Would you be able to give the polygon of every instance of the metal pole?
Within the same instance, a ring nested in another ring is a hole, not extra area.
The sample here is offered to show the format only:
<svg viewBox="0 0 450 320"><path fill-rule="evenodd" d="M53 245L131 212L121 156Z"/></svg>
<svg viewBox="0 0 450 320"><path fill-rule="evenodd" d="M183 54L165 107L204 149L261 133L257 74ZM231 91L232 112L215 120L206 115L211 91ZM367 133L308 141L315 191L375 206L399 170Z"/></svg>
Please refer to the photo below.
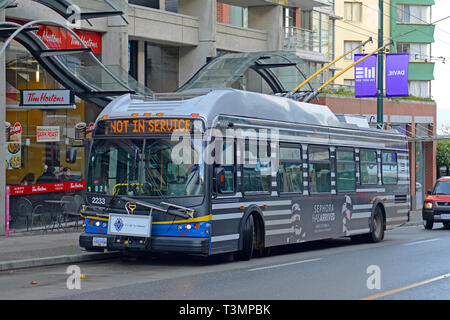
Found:
<svg viewBox="0 0 450 320"><path fill-rule="evenodd" d="M378 82L377 89L377 119L378 127L382 127L383 119L383 76L384 72L383 57L384 59L383 52L385 51L380 51L378 55L378 69L377 78ZM384 2L383 0L379 0L379 17L378 40L378 47L383 47L383 8Z"/></svg>

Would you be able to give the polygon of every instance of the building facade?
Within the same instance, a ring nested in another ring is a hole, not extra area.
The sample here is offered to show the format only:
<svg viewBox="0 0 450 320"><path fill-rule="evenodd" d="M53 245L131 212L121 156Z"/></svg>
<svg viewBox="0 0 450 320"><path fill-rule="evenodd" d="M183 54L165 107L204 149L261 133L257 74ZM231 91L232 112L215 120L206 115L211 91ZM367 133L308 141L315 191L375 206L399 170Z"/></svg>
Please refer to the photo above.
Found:
<svg viewBox="0 0 450 320"><path fill-rule="evenodd" d="M0 130L0 139L5 154L0 154L0 208L7 207L6 186L14 193L9 204L11 228L21 230L39 226L39 222L29 221L30 215L18 217L17 212L33 212L38 216L51 204L42 202L51 194L60 200L62 194L73 196L81 191L86 174L86 151L77 137L80 127L89 128L109 98L131 91L147 94L154 92L171 92L182 86L208 61L226 53L246 53L264 51L288 51L300 59L299 67L304 75L308 76L353 46L373 37L375 41L360 52L368 52L376 48L378 1L306 0L121 0L108 1L92 0L88 9L85 1L73 0L90 19L69 23L70 14L61 14L64 10L52 8L52 4L62 4L56 0L16 0L14 5L0 7L0 20L21 25L33 20L43 20L38 31L33 31L48 49L73 50L81 47L74 38L75 33L91 51L92 56L58 58L59 62L70 70L54 72L30 47L14 41L0 57L0 77L6 85L0 85L0 104L7 107L0 114L0 121L10 130ZM417 46L404 28L424 27L423 34L431 30L426 24L418 26L414 20L407 20L413 16L419 1L403 0L401 4L385 1L384 13L392 19L383 19L386 39L392 36L400 39L392 46L393 51L419 53L410 64L410 85L422 92L427 85L413 81L429 81L433 75L422 76L423 71L430 71L432 64L421 60L428 51L428 47ZM411 136L435 134L436 106L432 101L405 101L385 102L385 122ZM411 190L415 203L420 206L422 194L434 181L432 165L436 147L433 142L411 142ZM318 102L327 105L336 113L365 115L369 120L376 112L375 100L326 94ZM69 90L75 96L72 102L64 107L26 106L22 102L23 91L33 94L33 90ZM51 193L41 190L39 177L46 173L62 180L67 167L71 170L72 181L77 181L73 190L55 182ZM349 64L353 57L347 57L313 80L312 88L316 88L335 73ZM352 70L336 80L336 84L352 88ZM0 233L4 234L8 214L0 210ZM68 153L76 146L78 150L75 163L67 162ZM111 11L110 2L119 13L102 17L102 12ZM300 79L295 79L287 89L293 89ZM428 11L418 13L426 22ZM248 89L242 82L238 88ZM426 44L433 41L421 38ZM80 90L80 82L86 84Z"/></svg>
<svg viewBox="0 0 450 320"><path fill-rule="evenodd" d="M60 201L65 197L72 199L82 191L86 174L87 150L78 136L80 129L89 131L89 127L109 99L137 88L140 93L171 92L181 86L208 61L225 53L288 50L305 60L303 68L306 74L313 72L332 59L334 54L334 17L332 2L325 0L222 0L193 0L185 1L167 0L91 1L23 0L11 1L0 1L0 22L6 22L16 29L31 21L40 20L39 30L31 31L35 35L21 37L21 41L13 41L1 57L0 75L4 80L0 93L0 104L5 107L0 123L5 123L5 130L0 130L0 138L6 151L0 158L0 163L6 167L0 166L0 208L9 207L8 212L0 211L0 233L40 228L50 221L44 221L44 213L61 209L69 201ZM55 94L65 90L69 91L70 101L63 106L50 106L42 103L31 106L23 103L24 96ZM90 18L70 21L73 7L78 15ZM82 48L76 38L81 39L89 53L70 51ZM74 163L67 160L74 148L78 150ZM0 40L5 42L10 34L4 34ZM68 50L66 55L55 50ZM64 2L74 6L61 7ZM11 196L6 196L6 186ZM46 59L40 56L45 51ZM70 170L70 179L65 175Z"/></svg>
<svg viewBox="0 0 450 320"><path fill-rule="evenodd" d="M392 0L383 2L383 43L387 43L391 38L393 42L389 49L390 52L409 53L408 78L409 95L408 99L397 98L384 100L384 123L401 131L411 137L410 149L411 203L413 209L422 207L422 203L427 190L432 188L436 179L436 166L435 162L436 148L436 143L428 139L436 135L436 105L431 96L431 82L433 78L434 64L431 60L431 45L434 41L434 27L431 23L431 11L435 1L425 0ZM360 45L372 36L372 42L346 56L340 61L336 63L337 70L343 69L354 61L353 53L369 53L377 48L378 38L379 1L375 0L350 1L342 0L336 0L335 5L336 14L342 18L336 21L336 51L344 53ZM334 112L339 113L365 115L369 121L375 122L377 110L376 99L365 98L361 99L349 98L344 95L333 95L333 89L329 95L322 99L322 103L329 105ZM335 81L336 87L335 93L342 92L352 95L354 91L354 69L352 68Z"/></svg>

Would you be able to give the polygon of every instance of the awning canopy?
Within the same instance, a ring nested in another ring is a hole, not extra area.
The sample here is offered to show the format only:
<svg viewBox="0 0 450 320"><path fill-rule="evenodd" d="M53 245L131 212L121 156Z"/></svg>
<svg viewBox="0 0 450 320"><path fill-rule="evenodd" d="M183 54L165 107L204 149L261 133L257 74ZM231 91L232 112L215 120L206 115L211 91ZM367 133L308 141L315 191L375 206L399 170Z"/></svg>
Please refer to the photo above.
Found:
<svg viewBox="0 0 450 320"><path fill-rule="evenodd" d="M85 20L103 17L120 15L126 21L123 15L128 13L128 4L123 0L31 0L44 5L53 10L65 18L66 20L72 18L83 20ZM11 5L16 0L0 0L0 9L4 9Z"/></svg>
<svg viewBox="0 0 450 320"><path fill-rule="evenodd" d="M192 89L211 88L236 88L236 84L243 78L248 70L254 70L267 83L272 90L274 94L288 92L293 89L300 83L304 81L309 74L309 63L297 56L295 52L291 51L267 51L265 52L235 53L231 54L226 54L215 58L210 62L204 66L185 84L176 91L180 92ZM312 91L320 85L319 79L315 79L309 83L308 90ZM302 70L308 70L306 73Z"/></svg>
<svg viewBox="0 0 450 320"><path fill-rule="evenodd" d="M25 28L13 38L24 46L43 68L63 86L68 89L72 90L76 95L83 99L93 102L101 107L105 106L116 97L128 93L138 94L148 96L153 96L152 91L139 83L118 66L106 66L101 63L77 35L69 28L60 23L53 22L59 26L64 28L74 36L80 43L82 47L78 49L50 49L34 32L38 24L47 23L53 23L50 21L33 21L22 26L16 23L10 22L6 22L0 23L0 38L8 38L21 27Z"/></svg>

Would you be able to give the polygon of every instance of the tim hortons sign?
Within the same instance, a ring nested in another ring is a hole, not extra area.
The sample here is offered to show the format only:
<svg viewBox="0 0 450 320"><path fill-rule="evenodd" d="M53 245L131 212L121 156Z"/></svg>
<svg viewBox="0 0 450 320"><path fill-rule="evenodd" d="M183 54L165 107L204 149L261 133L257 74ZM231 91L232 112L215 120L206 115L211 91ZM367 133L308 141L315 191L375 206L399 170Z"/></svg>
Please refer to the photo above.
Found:
<svg viewBox="0 0 450 320"><path fill-rule="evenodd" d="M21 105L24 106L38 106L36 105L49 106L70 105L74 103L74 98L73 93L69 90L21 90Z"/></svg>

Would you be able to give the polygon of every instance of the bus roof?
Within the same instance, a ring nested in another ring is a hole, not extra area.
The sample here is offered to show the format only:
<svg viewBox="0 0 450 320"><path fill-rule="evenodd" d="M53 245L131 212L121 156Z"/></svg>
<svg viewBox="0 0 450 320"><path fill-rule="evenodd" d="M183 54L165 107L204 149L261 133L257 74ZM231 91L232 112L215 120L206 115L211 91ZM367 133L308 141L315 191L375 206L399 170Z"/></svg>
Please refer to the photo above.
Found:
<svg viewBox="0 0 450 320"><path fill-rule="evenodd" d="M105 107L97 119L101 119L105 114L109 119L120 118L131 118L134 113L142 116L146 113L156 114L161 113L166 117L189 117L194 113L205 120L207 128L212 127L218 116L227 116L251 118L298 124L355 129L381 131L377 129L359 127L355 124L347 123L339 120L337 116L326 106L295 101L295 100L278 96L226 88L224 89L209 89L201 91L192 91L181 94L166 94L162 100L147 100L143 97L127 94L119 97ZM395 131L381 130L385 133L399 134Z"/></svg>

